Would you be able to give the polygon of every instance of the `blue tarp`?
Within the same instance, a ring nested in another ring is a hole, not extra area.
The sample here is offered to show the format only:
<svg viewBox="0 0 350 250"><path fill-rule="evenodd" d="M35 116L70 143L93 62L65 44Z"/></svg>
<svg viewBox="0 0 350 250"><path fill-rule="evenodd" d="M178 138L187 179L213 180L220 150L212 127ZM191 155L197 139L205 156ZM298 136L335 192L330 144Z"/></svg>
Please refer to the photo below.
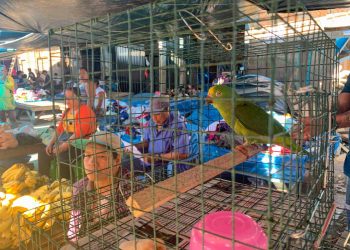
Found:
<svg viewBox="0 0 350 250"><path fill-rule="evenodd" d="M216 121L218 121L222 119L222 117L218 111L211 105L204 105L203 108L202 112L199 110L198 109L194 110L190 116L186 118L187 120L188 121L197 125L201 125L199 124L200 120L200 115L202 118L202 122L201 126L203 129L207 128L210 124Z"/></svg>
<svg viewBox="0 0 350 250"><path fill-rule="evenodd" d="M278 180L282 180L286 183L295 182L302 179L305 173L305 164L308 160L308 156L298 156L294 154L290 155L271 155L268 153L260 153L245 162L235 167L236 170L246 173L250 175L254 175L258 177L272 178Z"/></svg>
<svg viewBox="0 0 350 250"><path fill-rule="evenodd" d="M126 103L130 106L148 106L149 104L150 98L155 95L151 93L140 93L131 97L131 103L129 102L129 98L125 98L121 100Z"/></svg>
<svg viewBox="0 0 350 250"><path fill-rule="evenodd" d="M337 54L340 53L343 48L346 44L348 42L349 38L345 37L340 37L342 38L336 38L335 40L336 46L336 50Z"/></svg>

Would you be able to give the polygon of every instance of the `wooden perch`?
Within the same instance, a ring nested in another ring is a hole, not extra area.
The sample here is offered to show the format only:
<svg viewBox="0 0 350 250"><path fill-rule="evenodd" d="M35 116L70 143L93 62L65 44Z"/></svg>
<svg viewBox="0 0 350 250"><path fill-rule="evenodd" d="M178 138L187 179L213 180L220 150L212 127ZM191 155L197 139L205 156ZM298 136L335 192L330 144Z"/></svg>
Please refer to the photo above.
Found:
<svg viewBox="0 0 350 250"><path fill-rule="evenodd" d="M149 212L167 202L175 198L177 194L183 193L215 177L225 171L230 169L239 164L247 160L247 156L236 150L232 152L211 160L201 165L198 165L184 172L178 174L168 179L164 180L133 194L133 196L129 197L126 202L134 217L141 217L145 212ZM250 145L245 147L248 152L249 158L265 149L263 146Z"/></svg>

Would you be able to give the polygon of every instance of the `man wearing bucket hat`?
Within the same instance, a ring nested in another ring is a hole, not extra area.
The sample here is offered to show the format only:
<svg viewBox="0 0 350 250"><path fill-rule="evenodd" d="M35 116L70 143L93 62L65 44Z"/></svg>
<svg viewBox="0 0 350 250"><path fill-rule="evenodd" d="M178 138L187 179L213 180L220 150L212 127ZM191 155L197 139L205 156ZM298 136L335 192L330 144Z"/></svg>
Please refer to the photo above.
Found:
<svg viewBox="0 0 350 250"><path fill-rule="evenodd" d="M189 135L186 131L186 126L184 118L174 112L170 112L170 108L169 97L165 96L154 96L150 102L150 109L151 119L147 127L143 131L143 142L135 146L144 154L144 161L143 165L145 165L146 171L150 169L149 167L153 162L156 167L156 171L160 173L165 173L163 168L166 167L169 161L186 159L189 155ZM176 169L178 173L187 170L189 166L182 164L178 164ZM138 164L136 160L134 164ZM162 178L167 176L163 176Z"/></svg>
<svg viewBox="0 0 350 250"><path fill-rule="evenodd" d="M73 209L71 213L71 217L69 227L68 236L72 241L77 240L78 236L82 236L89 227L99 225L115 215L119 218L128 215L128 210L124 200L129 196L131 188L135 191L138 189L134 183L130 186L131 174L127 167L122 167L121 162L121 144L120 139L117 135L107 132L96 132L96 133L88 139L78 139L72 141L72 145L84 152L83 162L86 178L80 180L74 184L73 191Z"/></svg>

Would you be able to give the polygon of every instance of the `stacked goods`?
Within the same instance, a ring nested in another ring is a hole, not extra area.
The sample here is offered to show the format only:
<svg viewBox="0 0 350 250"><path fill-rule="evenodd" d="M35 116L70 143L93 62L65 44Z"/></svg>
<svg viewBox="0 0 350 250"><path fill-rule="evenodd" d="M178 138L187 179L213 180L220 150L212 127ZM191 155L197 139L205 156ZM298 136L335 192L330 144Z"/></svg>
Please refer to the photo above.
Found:
<svg viewBox="0 0 350 250"><path fill-rule="evenodd" d="M70 214L70 209L69 205L72 194L72 188L69 182L63 178L61 181L54 181L51 185L47 185L49 179L44 176L39 176L37 172L30 170L25 164L15 164L1 175L3 192L0 192L0 249L7 249L13 247L18 247L20 241L28 241L32 234L30 224L34 225L34 228L41 228L45 230L50 229L56 220L69 220ZM20 217L16 216L20 213ZM26 219L29 223L25 223Z"/></svg>

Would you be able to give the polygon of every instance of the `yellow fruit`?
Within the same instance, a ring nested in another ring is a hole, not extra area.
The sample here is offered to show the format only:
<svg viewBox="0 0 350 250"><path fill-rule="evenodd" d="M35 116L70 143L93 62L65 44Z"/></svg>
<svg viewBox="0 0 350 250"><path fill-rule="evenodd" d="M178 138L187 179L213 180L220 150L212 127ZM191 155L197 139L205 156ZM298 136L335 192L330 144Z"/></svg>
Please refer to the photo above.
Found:
<svg viewBox="0 0 350 250"><path fill-rule="evenodd" d="M10 231L6 231L2 233L1 234L1 238L5 238L6 239L14 237L13 236ZM17 234L18 236L18 232L17 230ZM14 224L16 223L11 223Z"/></svg>
<svg viewBox="0 0 350 250"><path fill-rule="evenodd" d="M49 178L46 176L41 176L37 177L37 184L38 186L47 184L49 182Z"/></svg>
<svg viewBox="0 0 350 250"><path fill-rule="evenodd" d="M13 194L17 194L21 192L26 186L24 182L22 181L13 180L3 184L3 188L5 188L7 194L8 193Z"/></svg>
<svg viewBox="0 0 350 250"><path fill-rule="evenodd" d="M69 183L69 180L65 179L66 178L61 178L61 183L64 184Z"/></svg>
<svg viewBox="0 0 350 250"><path fill-rule="evenodd" d="M23 178L25 174L28 170L28 168L24 166L25 167L19 168L19 169L15 171L15 173L13 177L14 179L12 180L22 180L22 176Z"/></svg>
<svg viewBox="0 0 350 250"><path fill-rule="evenodd" d="M59 182L60 181L56 180L50 185L49 189L52 190L56 188L57 187L59 187Z"/></svg>
<svg viewBox="0 0 350 250"><path fill-rule="evenodd" d="M13 222L10 228L11 235L12 234L16 234L17 236L19 229L18 224L14 222L14 224Z"/></svg>
<svg viewBox="0 0 350 250"><path fill-rule="evenodd" d="M166 250L166 247L164 242L162 239L156 238L156 244L153 239L137 239L130 241L125 241L123 242L119 245L119 249L124 250L128 250L145 249L149 249Z"/></svg>
<svg viewBox="0 0 350 250"><path fill-rule="evenodd" d="M67 200L71 199L72 195L72 193L70 192L62 192L62 199ZM57 194L53 200L54 201L59 201L61 198L61 194L59 194L61 193Z"/></svg>
<svg viewBox="0 0 350 250"><path fill-rule="evenodd" d="M43 200L43 197L47 194L49 187L48 185L44 185L40 187L33 192L32 191L31 196L39 200Z"/></svg>
<svg viewBox="0 0 350 250"><path fill-rule="evenodd" d="M0 221L0 232L2 233L8 231L10 231L10 228L12 224L13 220L11 216L10 216L5 219Z"/></svg>
<svg viewBox="0 0 350 250"><path fill-rule="evenodd" d="M18 235L12 239L12 248L19 248L19 244L20 242L18 236Z"/></svg>
<svg viewBox="0 0 350 250"><path fill-rule="evenodd" d="M71 186L66 186L64 189L65 192L69 192L72 193L73 191L73 187Z"/></svg>
<svg viewBox="0 0 350 250"><path fill-rule="evenodd" d="M27 219L31 222L36 222L34 221L40 220L41 217L45 209L45 205L42 205L35 208L30 209L24 212L23 213L23 217Z"/></svg>
<svg viewBox="0 0 350 250"><path fill-rule="evenodd" d="M15 173L16 170L22 167L23 164L15 164L12 166L4 172L1 176L1 177L3 181L3 182L11 178L12 178Z"/></svg>
<svg viewBox="0 0 350 250"><path fill-rule="evenodd" d="M25 175L25 179L24 182L28 188L34 188L37 182L37 179L35 175L31 174L31 172L27 172Z"/></svg>
<svg viewBox="0 0 350 250"><path fill-rule="evenodd" d="M59 189L54 189L54 190L50 192L47 198L50 202L56 201L53 199L58 195L59 195L60 192Z"/></svg>
<svg viewBox="0 0 350 250"><path fill-rule="evenodd" d="M24 175L29 169L26 165L22 164L16 164L14 165L3 173L2 176L2 182L4 183L17 180L21 180Z"/></svg>
<svg viewBox="0 0 350 250"><path fill-rule="evenodd" d="M5 218L9 216L10 214L10 209L6 206L2 206L0 209L0 218Z"/></svg>
<svg viewBox="0 0 350 250"><path fill-rule="evenodd" d="M20 228L20 232L19 237L18 237L20 241L25 241L26 243L30 240L32 233L32 232L28 226L26 225L24 225L24 226Z"/></svg>
<svg viewBox="0 0 350 250"><path fill-rule="evenodd" d="M10 249L12 244L12 239L10 238L0 238L0 249Z"/></svg>
<svg viewBox="0 0 350 250"><path fill-rule="evenodd" d="M59 213L57 217L59 220L63 221L63 220L67 221L70 220L71 213L71 209L70 206L66 205L63 205L63 212L62 214L62 209L59 209Z"/></svg>
<svg viewBox="0 0 350 250"><path fill-rule="evenodd" d="M52 227L55 222L55 217L50 217L52 218L48 218L42 228L45 230L48 230Z"/></svg>

